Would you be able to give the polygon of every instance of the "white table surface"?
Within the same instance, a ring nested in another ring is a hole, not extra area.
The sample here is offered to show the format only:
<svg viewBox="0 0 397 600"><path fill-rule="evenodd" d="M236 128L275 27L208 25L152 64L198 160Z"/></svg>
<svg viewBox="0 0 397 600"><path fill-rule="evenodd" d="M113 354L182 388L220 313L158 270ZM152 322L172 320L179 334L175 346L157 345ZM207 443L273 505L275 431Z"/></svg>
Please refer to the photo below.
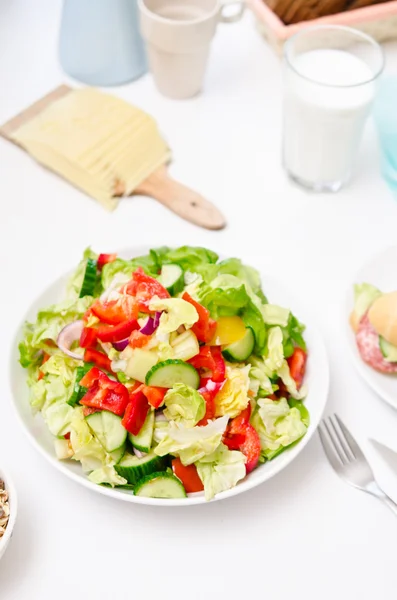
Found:
<svg viewBox="0 0 397 600"><path fill-rule="evenodd" d="M396 552L397 520L382 504L344 484L330 471L316 434L297 460L274 479L246 494L221 502L183 509L152 508L116 502L78 486L57 472L30 446L14 415L8 381L8 354L14 332L27 306L46 285L77 262L88 243L100 252L140 243L202 244L238 256L285 280L309 306L324 336L329 352L332 379L327 411L336 410L363 443L371 435L396 446L397 414L366 387L353 369L343 334L341 315L345 292L357 268L372 254L396 242L397 204L380 176L375 133L369 124L362 148L356 177L346 189L333 196L309 195L289 184L280 166L281 98L279 61L254 30L251 14L241 24L220 27L214 44L203 96L190 101L174 102L157 94L150 76L112 91L155 115L175 152L172 173L216 202L228 218L228 228L221 232L208 232L184 222L150 199L138 198L123 201L116 212L108 215L100 206L38 166L17 148L0 139L0 235L2 319L0 358L2 387L0 421L0 462L12 472L19 494L19 516L11 545L0 565L0 600L144 598L182 599L245 598L291 599L352 599L395 598L397 586ZM57 46L60 0L3 0L0 5L0 123L66 79L58 63ZM371 452L379 479L397 500L397 478ZM397 70L397 45L387 45L388 70Z"/></svg>

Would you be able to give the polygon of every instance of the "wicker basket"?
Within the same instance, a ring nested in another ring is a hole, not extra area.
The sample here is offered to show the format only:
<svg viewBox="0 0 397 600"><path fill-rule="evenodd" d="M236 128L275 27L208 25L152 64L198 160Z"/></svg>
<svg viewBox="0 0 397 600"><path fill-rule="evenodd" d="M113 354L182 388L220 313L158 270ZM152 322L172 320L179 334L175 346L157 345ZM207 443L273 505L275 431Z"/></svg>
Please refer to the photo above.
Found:
<svg viewBox="0 0 397 600"><path fill-rule="evenodd" d="M393 1L323 17L290 25L285 25L273 11L265 4L264 0L246 0L247 5L251 8L257 18L259 31L268 41L277 53L281 54L286 40L299 31L308 26L325 25L343 25L356 28L370 35L378 41L384 41L397 38L397 1Z"/></svg>

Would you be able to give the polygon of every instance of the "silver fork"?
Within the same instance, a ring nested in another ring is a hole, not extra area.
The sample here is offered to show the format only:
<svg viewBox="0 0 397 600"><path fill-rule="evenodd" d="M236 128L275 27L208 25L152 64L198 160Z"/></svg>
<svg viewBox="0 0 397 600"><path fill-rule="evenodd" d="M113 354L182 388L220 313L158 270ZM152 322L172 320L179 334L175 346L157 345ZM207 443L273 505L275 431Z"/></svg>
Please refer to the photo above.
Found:
<svg viewBox="0 0 397 600"><path fill-rule="evenodd" d="M349 431L337 415L335 414L322 420L318 429L321 442L328 460L336 473L348 483L353 486L374 496L382 501L397 515L397 504L381 489L376 481L372 470L365 456L357 443Z"/></svg>

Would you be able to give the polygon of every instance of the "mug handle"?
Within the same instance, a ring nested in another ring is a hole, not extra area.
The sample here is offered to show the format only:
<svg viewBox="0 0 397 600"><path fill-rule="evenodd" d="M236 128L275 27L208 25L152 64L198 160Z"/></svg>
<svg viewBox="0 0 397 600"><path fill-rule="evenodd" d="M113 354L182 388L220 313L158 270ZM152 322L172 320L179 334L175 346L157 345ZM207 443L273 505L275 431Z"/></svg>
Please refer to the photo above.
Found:
<svg viewBox="0 0 397 600"><path fill-rule="evenodd" d="M221 0L220 21L226 23L233 23L238 21L242 18L245 8L245 2L237 0ZM225 14L225 8L234 4L238 9L236 12L229 15Z"/></svg>

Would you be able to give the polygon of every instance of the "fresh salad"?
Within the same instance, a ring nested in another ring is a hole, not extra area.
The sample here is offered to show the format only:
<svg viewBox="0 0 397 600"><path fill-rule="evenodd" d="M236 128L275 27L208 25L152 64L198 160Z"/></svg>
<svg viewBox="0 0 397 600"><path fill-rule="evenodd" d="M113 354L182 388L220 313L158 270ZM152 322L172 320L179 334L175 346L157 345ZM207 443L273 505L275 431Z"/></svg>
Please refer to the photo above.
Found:
<svg viewBox="0 0 397 600"><path fill-rule="evenodd" d="M259 465L275 457L304 436L309 424L309 414L303 402L306 392L303 382L307 357L302 325L289 309L269 303L263 292L258 272L235 258L219 261L216 253L205 248L184 246L176 249L163 247L151 250L148 255L126 260L114 254L97 254L88 248L69 282L62 302L39 311L35 323L26 323L23 340L19 345L21 365L27 369L31 407L40 412L52 435L57 459L79 461L89 480L97 484L130 489L137 496L161 498L184 498L189 493L204 491L207 500L233 487Z"/></svg>

